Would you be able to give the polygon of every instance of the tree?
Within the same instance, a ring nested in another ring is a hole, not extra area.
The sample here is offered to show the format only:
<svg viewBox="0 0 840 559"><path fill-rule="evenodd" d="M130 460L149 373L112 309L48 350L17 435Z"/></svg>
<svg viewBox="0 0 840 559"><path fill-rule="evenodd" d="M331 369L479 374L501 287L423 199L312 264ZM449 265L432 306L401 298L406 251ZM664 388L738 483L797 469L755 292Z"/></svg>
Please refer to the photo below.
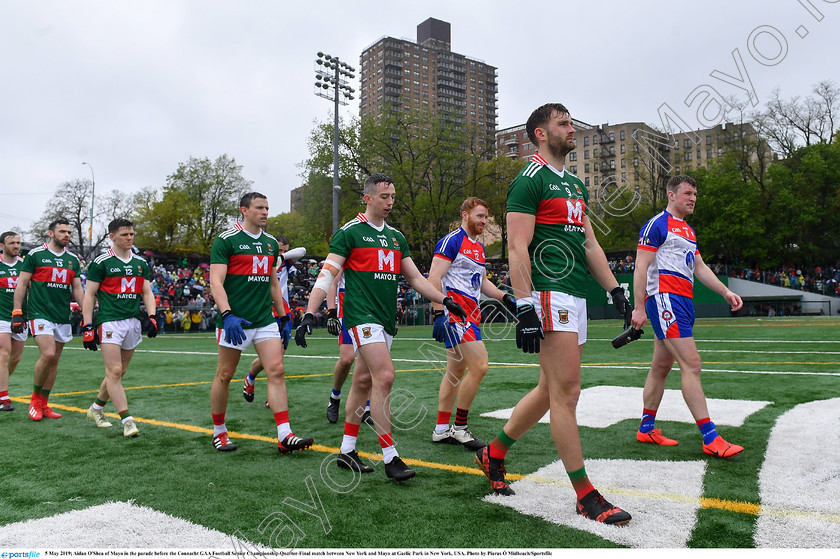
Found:
<svg viewBox="0 0 840 559"><path fill-rule="evenodd" d="M238 206L241 196L250 190L252 183L241 175L242 166L236 164L235 159L223 154L215 160L191 157L186 163L180 163L176 171L168 177L160 198L156 191L147 189L136 198L137 206L135 214L139 229L138 244L155 251L166 252L177 251L209 255L213 240L239 216Z"/></svg>
<svg viewBox="0 0 840 559"><path fill-rule="evenodd" d="M773 91L764 111L756 113L753 118L760 135L767 138L773 148L784 158L791 157L798 147L821 143L832 144L837 128L838 109L840 111L840 90L831 80L824 80L814 86L811 93L802 101L798 96L787 100L782 99L778 88Z"/></svg>
<svg viewBox="0 0 840 559"><path fill-rule="evenodd" d="M486 201L490 206L490 213L495 223L500 229L502 251L501 255L502 259L507 259L507 226L506 222L507 206L507 191L510 184L527 162L520 159L513 159L504 155L498 155L487 161L481 161L477 167L479 171L476 178L475 188L472 194Z"/></svg>
<svg viewBox="0 0 840 559"><path fill-rule="evenodd" d="M93 194L93 182L85 180L67 181L58 186L42 215L33 225L28 233L35 238L46 240L49 223L62 218L68 221L73 231L68 248L84 260L89 260L96 256L105 245L108 237L107 225L113 218L131 216L131 201L124 193L114 190L99 198L99 202L95 205L93 227L91 232L90 211Z"/></svg>
<svg viewBox="0 0 840 559"><path fill-rule="evenodd" d="M326 256L329 252L329 239L313 229L302 215L295 211L270 216L265 230L274 236L283 235L289 239L290 248L305 247L308 255L316 256Z"/></svg>

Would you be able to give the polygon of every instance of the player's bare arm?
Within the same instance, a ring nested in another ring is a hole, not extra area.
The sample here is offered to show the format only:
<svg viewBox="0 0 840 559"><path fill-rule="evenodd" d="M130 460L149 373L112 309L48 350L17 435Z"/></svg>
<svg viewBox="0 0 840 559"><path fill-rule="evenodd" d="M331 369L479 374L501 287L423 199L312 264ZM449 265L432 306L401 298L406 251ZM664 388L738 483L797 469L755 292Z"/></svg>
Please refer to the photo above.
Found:
<svg viewBox="0 0 840 559"><path fill-rule="evenodd" d="M30 272L21 271L19 274L13 300L13 309L18 310L22 309L22 307L28 285L31 279L32 273Z"/></svg>
<svg viewBox="0 0 840 559"><path fill-rule="evenodd" d="M72 290L74 300L82 306L85 299L85 295L80 278L77 275L72 281Z"/></svg>
<svg viewBox="0 0 840 559"><path fill-rule="evenodd" d="M153 292L149 281L145 281L141 294L145 309L149 317L153 317L157 314L156 309L155 297Z"/></svg>
<svg viewBox="0 0 840 559"><path fill-rule="evenodd" d="M311 291L306 311L308 313L315 313L320 307L326 297L331 285L341 271L345 261L345 257L330 253L323 262L315 283Z"/></svg>
<svg viewBox="0 0 840 559"><path fill-rule="evenodd" d="M442 303L445 295L428 280L422 275L411 258L407 257L401 260L401 272L411 286L420 294L434 303Z"/></svg>
<svg viewBox="0 0 840 559"><path fill-rule="evenodd" d="M224 288L224 282L226 278L228 265L219 263L210 263L210 282L211 292L218 308L218 313L223 313L230 310L230 306L226 292Z"/></svg>
<svg viewBox="0 0 840 559"><path fill-rule="evenodd" d="M282 292L282 287L279 282L277 275L278 268L283 265L283 257L281 254L280 259L279 266L273 268L269 275L270 279L270 292L274 308L278 317L282 317L286 315L285 307Z"/></svg>
<svg viewBox="0 0 840 559"><path fill-rule="evenodd" d="M584 216L583 220L587 244L586 257L588 269L597 282L608 292L617 286L618 282L610 269L606 256L596 237L592 226L588 216Z"/></svg>
<svg viewBox="0 0 840 559"><path fill-rule="evenodd" d="M631 322L636 329L641 329L647 321L644 302L646 294L647 271L654 261L655 253L647 250L637 250L636 262L633 279L634 286L633 297L634 308Z"/></svg>
<svg viewBox="0 0 840 559"><path fill-rule="evenodd" d="M736 311L740 309L743 305L742 299L721 282L711 269L706 265L701 256L697 253L695 261L695 276L706 286L723 297L731 307L731 310Z"/></svg>
<svg viewBox="0 0 840 559"><path fill-rule="evenodd" d="M451 261L445 258L433 257L428 276L428 280L430 284L436 287L441 285L442 278L445 276L451 265ZM438 311L443 310L443 305L440 303L432 302L433 311Z"/></svg>
<svg viewBox="0 0 840 559"><path fill-rule="evenodd" d="M100 283L87 279L82 306L83 324L92 324L93 320L93 311L95 307L95 298L100 286ZM148 285L147 281L144 286Z"/></svg>
<svg viewBox="0 0 840 559"><path fill-rule="evenodd" d="M506 220L508 235L508 247L511 284L514 296L517 300L531 296L532 289L531 274L531 262L528 248L533 238L536 216L519 212L508 212Z"/></svg>

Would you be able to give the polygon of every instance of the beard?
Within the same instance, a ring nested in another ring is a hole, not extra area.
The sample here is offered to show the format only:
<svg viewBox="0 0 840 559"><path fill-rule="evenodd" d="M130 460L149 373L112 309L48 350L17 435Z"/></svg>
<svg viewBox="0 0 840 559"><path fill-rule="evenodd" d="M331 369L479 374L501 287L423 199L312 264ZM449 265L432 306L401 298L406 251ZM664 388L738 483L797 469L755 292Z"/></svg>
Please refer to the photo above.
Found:
<svg viewBox="0 0 840 559"><path fill-rule="evenodd" d="M557 135L549 134L547 147L552 156L558 159L564 160L568 153L574 150L576 146L573 140L564 140L561 136Z"/></svg>

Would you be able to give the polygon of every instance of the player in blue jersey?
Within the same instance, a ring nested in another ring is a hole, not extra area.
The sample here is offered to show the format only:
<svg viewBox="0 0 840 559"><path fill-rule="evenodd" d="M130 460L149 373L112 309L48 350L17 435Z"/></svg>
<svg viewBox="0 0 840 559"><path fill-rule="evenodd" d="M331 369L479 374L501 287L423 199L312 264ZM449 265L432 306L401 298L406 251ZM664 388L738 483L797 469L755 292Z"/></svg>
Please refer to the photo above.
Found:
<svg viewBox="0 0 840 559"><path fill-rule="evenodd" d="M646 379L643 395L644 406L641 424L637 436L637 441L667 446L677 445L678 441L663 436L660 429L655 429L655 417L665 390L667 377L675 361L680 365L682 394L701 432L704 453L727 459L742 452L744 447L728 443L717 432L715 424L711 421L700 377L701 361L692 333L695 316L693 302L693 280L695 275L705 285L725 298L735 312L744 304L739 296L727 288L704 262L698 250L695 232L685 221L686 217L694 212L697 194L697 182L687 175L678 175L669 180L667 187L668 204L666 209L649 220L641 230L634 274L634 299L636 306L632 315L632 325L639 330L649 319L655 335L654 350L651 367Z"/></svg>

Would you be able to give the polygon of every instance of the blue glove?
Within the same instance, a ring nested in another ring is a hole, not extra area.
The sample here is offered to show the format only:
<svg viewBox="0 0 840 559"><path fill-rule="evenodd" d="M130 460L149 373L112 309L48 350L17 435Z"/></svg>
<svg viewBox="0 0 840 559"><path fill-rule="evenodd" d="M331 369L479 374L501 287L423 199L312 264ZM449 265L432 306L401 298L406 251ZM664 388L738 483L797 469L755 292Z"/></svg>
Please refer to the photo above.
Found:
<svg viewBox="0 0 840 559"><path fill-rule="evenodd" d="M434 316L433 337L437 342L444 343L446 334L447 323L447 319L443 311L435 311Z"/></svg>
<svg viewBox="0 0 840 559"><path fill-rule="evenodd" d="M276 319L281 337L283 341L284 350L288 349L288 347L291 337L291 322L288 314L281 317L276 317Z"/></svg>
<svg viewBox="0 0 840 559"><path fill-rule="evenodd" d="M243 325L249 326L253 323L234 315L230 309L222 313L223 327L225 334L225 340L234 345L240 345L244 342L246 338Z"/></svg>

